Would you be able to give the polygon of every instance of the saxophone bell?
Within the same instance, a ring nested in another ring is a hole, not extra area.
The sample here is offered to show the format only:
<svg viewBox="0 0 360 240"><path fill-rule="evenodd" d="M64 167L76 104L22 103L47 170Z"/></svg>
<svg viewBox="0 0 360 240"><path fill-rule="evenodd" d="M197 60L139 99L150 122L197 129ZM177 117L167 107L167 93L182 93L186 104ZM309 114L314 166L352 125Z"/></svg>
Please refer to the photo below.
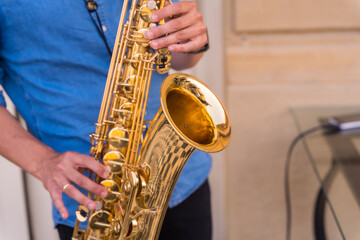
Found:
<svg viewBox="0 0 360 240"><path fill-rule="evenodd" d="M144 140L140 153L137 164L141 168L146 167L149 169L145 175L146 179L139 195L143 209L152 209L151 214L139 216L138 223L142 228L141 239L158 239L163 221L171 195L182 170L192 153L197 149L208 152L216 152L225 148L229 143L231 132L229 117L225 109L222 104L213 92L201 81L190 75L182 73L176 73L167 77L163 82L160 93L161 107L152 121Z"/></svg>
<svg viewBox="0 0 360 240"><path fill-rule="evenodd" d="M229 143L231 133L230 122L227 112L219 99L205 84L198 79L188 74L182 73L176 73L167 77L164 81L161 89L160 96L163 111L171 125L185 141L199 150L207 152L218 152L225 148Z"/></svg>

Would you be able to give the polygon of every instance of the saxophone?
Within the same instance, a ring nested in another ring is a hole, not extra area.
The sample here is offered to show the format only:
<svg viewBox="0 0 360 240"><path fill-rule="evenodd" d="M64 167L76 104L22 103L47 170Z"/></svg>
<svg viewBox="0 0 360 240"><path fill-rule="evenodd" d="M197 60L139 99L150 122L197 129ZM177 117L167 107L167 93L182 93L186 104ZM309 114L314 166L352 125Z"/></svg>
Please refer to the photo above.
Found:
<svg viewBox="0 0 360 240"><path fill-rule="evenodd" d="M149 240L158 239L170 197L180 174L188 159L195 149L210 152L221 151L230 141L230 122L226 111L222 104L209 88L199 80L187 74L179 73L168 76L161 85L160 96L161 106L143 137L147 122L144 118L152 71L155 70L160 73L167 73L170 68L171 53L166 47L155 51L151 50L149 42L143 34L155 24L150 22L150 14L164 6L165 0L133 0L125 23L129 0L125 0L122 11L99 116L94 133L90 135L92 146L89 155L106 165L111 172L108 179L102 179L94 173L90 173L90 178L104 186L108 191L108 196L105 198L89 193L89 197L96 201L98 207L91 212L81 204L76 212L77 219L74 230L72 240L113 240L118 239L135 240L144 239ZM89 221L86 230L80 230L80 222Z"/></svg>

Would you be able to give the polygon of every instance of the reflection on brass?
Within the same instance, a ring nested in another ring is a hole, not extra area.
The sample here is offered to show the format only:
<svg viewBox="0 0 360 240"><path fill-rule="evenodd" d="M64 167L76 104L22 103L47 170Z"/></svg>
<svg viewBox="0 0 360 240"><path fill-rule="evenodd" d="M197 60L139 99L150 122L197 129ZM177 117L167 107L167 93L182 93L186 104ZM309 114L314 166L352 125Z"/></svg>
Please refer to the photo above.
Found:
<svg viewBox="0 0 360 240"><path fill-rule="evenodd" d="M188 159L195 149L210 152L221 151L229 142L231 133L229 118L224 107L215 95L204 83L190 75L181 73L172 74L165 79L160 90L161 107L148 128L144 138L143 134L146 129L144 116L152 71L166 73L170 67L171 53L167 48L151 51L148 40L144 38L144 34L150 27L149 17L155 10L163 7L166 0L141 0L133 1L127 14L129 1L125 0L106 84L102 103L95 131L91 136L92 145L90 155L107 166L111 173L106 180L92 173L89 177L109 190L106 198L89 193L89 197L97 203L97 209L91 212L81 204L76 214L77 218L72 240L113 240L117 239L136 240L154 240L158 238L170 197L180 174ZM86 230L79 229L79 223L90 219ZM125 15L129 15L129 20L125 24Z"/></svg>
<svg viewBox="0 0 360 240"><path fill-rule="evenodd" d="M116 149L120 149L124 148L128 144L129 138L129 134L126 129L123 129L119 127L113 127L109 132L108 136L107 136L109 144Z"/></svg>
<svg viewBox="0 0 360 240"><path fill-rule="evenodd" d="M100 210L93 213L89 220L87 235L90 237L88 239L98 238L99 239L105 239L106 236L108 236L111 230L111 221L112 217L110 213L108 211Z"/></svg>
<svg viewBox="0 0 360 240"><path fill-rule="evenodd" d="M106 153L103 158L103 164L109 167L110 170L112 175L115 174L119 174L121 173L122 165L124 162L124 157L122 153L117 151L110 151Z"/></svg>
<svg viewBox="0 0 360 240"><path fill-rule="evenodd" d="M118 198L118 194L120 190L119 186L115 181L111 180L104 180L100 183L108 190L108 194L107 197L103 199L104 201L108 203L115 202Z"/></svg>

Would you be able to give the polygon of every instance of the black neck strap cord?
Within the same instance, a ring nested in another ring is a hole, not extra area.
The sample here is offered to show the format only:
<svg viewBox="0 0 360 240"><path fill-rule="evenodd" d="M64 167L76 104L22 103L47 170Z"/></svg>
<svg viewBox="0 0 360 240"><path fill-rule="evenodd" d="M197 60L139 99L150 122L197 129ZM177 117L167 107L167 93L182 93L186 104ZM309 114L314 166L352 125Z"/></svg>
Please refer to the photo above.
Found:
<svg viewBox="0 0 360 240"><path fill-rule="evenodd" d="M97 11L98 7L97 3L93 0L84 0L85 6L98 32L103 40L105 44L110 57L112 56L112 52L107 41L105 34L103 30L103 26L100 19L99 15ZM95 14L95 18L94 16ZM96 20L95 19L96 16ZM95 21L97 20L97 22Z"/></svg>

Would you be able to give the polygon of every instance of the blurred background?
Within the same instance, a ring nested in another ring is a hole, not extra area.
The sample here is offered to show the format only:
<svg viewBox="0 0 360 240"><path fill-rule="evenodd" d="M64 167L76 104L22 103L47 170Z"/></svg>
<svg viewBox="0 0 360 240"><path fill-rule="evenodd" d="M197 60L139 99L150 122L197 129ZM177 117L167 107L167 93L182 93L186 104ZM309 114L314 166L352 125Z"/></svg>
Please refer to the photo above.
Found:
<svg viewBox="0 0 360 240"><path fill-rule="evenodd" d="M190 72L206 82L223 101L229 112L232 123L232 140L227 150L214 155L214 163L210 178L212 193L214 240L263 239L285 239L286 217L284 190L284 170L286 153L291 141L299 133L290 109L325 107L360 107L360 0L197 0L208 26L210 39L210 50L198 66ZM57 234L52 228L50 199L40 183L29 176L25 176L25 186L23 173L16 167L1 159L0 164L0 239L30 239L30 234L34 240L57 239ZM299 144L295 149L290 170L290 188L292 208L292 240L314 239L314 206L319 188L319 184L303 145ZM345 230L346 239L360 239L360 215L359 206L346 181L338 181L337 189L331 193L339 207L342 216L340 224ZM327 239L343 239L332 215L326 206L324 219Z"/></svg>

